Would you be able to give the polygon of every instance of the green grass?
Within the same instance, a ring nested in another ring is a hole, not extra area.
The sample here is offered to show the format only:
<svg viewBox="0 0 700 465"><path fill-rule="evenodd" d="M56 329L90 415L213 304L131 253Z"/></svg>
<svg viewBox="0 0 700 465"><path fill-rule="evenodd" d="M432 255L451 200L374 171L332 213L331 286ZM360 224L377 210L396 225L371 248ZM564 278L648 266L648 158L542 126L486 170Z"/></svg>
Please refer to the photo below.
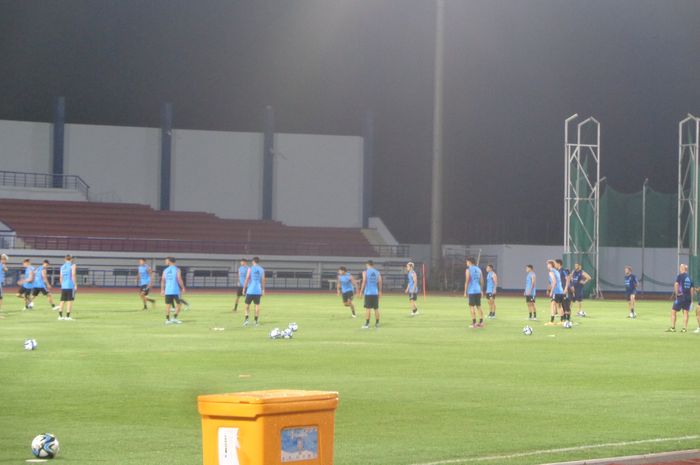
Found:
<svg viewBox="0 0 700 465"><path fill-rule="evenodd" d="M700 433L700 336L693 334L666 334L670 302L640 302L637 321L627 320L624 302L586 302L588 316L571 330L543 326L546 302L539 302L540 320L530 338L520 334L526 317L522 299L499 298L499 318L482 330L468 330L465 300L457 297L432 297L421 305L421 316L409 319L405 296L385 296L381 330L361 330L361 318L353 320L335 295L269 295L263 300L262 328L241 328L242 315L230 313L230 295L191 294L193 309L182 314L183 326L164 326L161 310L142 312L134 294L93 294L79 293L74 322L59 322L42 297L32 312L18 312L19 301L8 294L4 303L6 319L0 320L0 464L25 464L33 435L53 431L61 442L60 464L191 465L201 463L200 421L196 408L197 394L278 388L338 390L341 400L336 419L335 465L403 465L462 458L467 465L471 458L557 448L693 435ZM657 451L700 448L700 439L641 444L499 459L480 463L529 464ZM267 339L269 329L296 321L301 328L292 341ZM39 345L35 352L23 351L22 342L35 337Z"/></svg>

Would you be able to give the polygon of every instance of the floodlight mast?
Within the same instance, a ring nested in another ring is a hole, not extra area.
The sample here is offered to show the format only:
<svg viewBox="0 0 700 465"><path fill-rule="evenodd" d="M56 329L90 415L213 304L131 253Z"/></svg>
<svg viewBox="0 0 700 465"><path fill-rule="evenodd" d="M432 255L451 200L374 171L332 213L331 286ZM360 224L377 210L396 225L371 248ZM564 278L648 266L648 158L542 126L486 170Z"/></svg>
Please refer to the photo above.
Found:
<svg viewBox="0 0 700 465"><path fill-rule="evenodd" d="M436 31L436 38L434 64L434 102L433 125L432 174L431 221L431 257L433 276L437 279L437 273L441 266L442 258L442 233L443 229L442 214L443 206L442 199L443 181L443 145L442 141L443 127L443 101L444 67L443 63L444 47L444 20L445 0L436 0Z"/></svg>
<svg viewBox="0 0 700 465"><path fill-rule="evenodd" d="M698 241L698 211L700 176L698 165L700 154L700 118L688 113L686 118L680 121L678 128L678 149L679 153L678 168L678 208L677 231L677 265L679 266L687 248L687 254L690 262L691 257L697 257L699 252Z"/></svg>

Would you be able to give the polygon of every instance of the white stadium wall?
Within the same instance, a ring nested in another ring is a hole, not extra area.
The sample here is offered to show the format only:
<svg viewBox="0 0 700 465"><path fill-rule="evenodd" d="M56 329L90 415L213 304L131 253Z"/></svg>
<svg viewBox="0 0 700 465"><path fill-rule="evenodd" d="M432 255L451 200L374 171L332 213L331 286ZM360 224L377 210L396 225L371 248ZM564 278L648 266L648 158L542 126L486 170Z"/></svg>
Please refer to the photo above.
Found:
<svg viewBox="0 0 700 465"><path fill-rule="evenodd" d="M46 123L0 120L0 170L7 171L49 173L51 166L52 124Z"/></svg>
<svg viewBox="0 0 700 465"><path fill-rule="evenodd" d="M224 218L239 219L260 219L262 214L262 166L263 136L259 133L246 133L182 130L173 130L172 175L172 186L171 209L183 211L207 211Z"/></svg>
<svg viewBox="0 0 700 465"><path fill-rule="evenodd" d="M301 134L276 134L273 182L273 218L288 225L309 226L362 227L363 141L362 137ZM175 210L207 211L225 218L260 219L262 215L263 134L259 133L244 133L177 129L173 131L171 208ZM158 208L160 189L160 129L152 128L65 124L64 173L81 176L90 187L90 201L138 203ZM0 121L0 170L47 173L51 171L51 124L11 121Z"/></svg>
<svg viewBox="0 0 700 465"><path fill-rule="evenodd" d="M354 136L305 135L297 134L276 134L275 139L273 208L273 218L286 224L295 226L362 227L363 138Z"/></svg>
<svg viewBox="0 0 700 465"><path fill-rule="evenodd" d="M125 127L69 124L65 125L64 173L81 176L90 187L90 200L97 201L147 204L154 207L158 206L159 193L160 141L160 130L155 128Z"/></svg>

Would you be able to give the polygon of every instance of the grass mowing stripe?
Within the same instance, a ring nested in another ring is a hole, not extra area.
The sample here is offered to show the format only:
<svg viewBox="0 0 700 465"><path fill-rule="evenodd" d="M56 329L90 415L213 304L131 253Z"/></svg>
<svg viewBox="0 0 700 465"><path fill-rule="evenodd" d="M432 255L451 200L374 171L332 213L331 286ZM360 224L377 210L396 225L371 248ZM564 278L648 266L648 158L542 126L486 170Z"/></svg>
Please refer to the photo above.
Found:
<svg viewBox="0 0 700 465"><path fill-rule="evenodd" d="M677 442L700 439L700 435L685 436L672 438L659 438L631 441L627 441L612 443L577 446L544 450L540 450L509 454L467 458L452 459L442 460L433 462L414 464L410 465L456 465L465 463L509 459L524 457L562 453L597 449L604 448L622 447L646 444L679 441Z"/></svg>

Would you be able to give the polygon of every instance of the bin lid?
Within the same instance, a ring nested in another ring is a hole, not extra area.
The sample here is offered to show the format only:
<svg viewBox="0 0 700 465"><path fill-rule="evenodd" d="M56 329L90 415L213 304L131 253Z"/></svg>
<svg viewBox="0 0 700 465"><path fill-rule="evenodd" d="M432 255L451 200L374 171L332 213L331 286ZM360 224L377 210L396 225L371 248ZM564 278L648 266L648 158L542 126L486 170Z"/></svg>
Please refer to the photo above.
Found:
<svg viewBox="0 0 700 465"><path fill-rule="evenodd" d="M338 392L330 391L283 390L265 390L263 391L255 391L231 393L206 395L201 395L197 397L200 402L230 404L276 404L293 402L316 401L338 399Z"/></svg>

